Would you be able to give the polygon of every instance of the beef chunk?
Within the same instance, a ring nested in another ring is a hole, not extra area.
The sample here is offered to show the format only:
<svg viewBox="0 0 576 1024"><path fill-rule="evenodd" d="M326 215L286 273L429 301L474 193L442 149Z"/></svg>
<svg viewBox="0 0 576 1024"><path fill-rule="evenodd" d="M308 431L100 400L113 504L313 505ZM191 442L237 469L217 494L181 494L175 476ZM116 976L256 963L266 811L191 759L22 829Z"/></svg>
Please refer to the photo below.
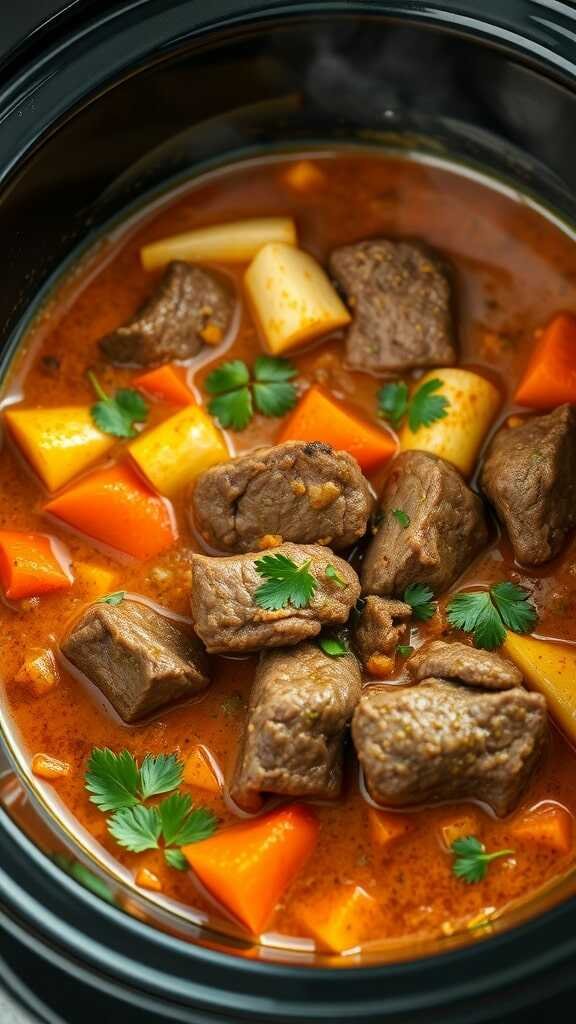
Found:
<svg viewBox="0 0 576 1024"><path fill-rule="evenodd" d="M361 574L363 594L402 595L408 585L416 582L428 584L437 595L453 583L487 542L488 534L481 500L467 486L457 470L443 459L426 452L414 450L400 454L394 461L386 481L381 500L382 522L366 553ZM392 512L400 509L409 516L409 526L403 526Z"/></svg>
<svg viewBox="0 0 576 1024"><path fill-rule="evenodd" d="M260 661L251 695L246 729L230 790L233 799L246 811L256 811L261 805L260 793L329 799L340 796L342 777L342 760L344 732L360 697L361 679L358 663L353 655L335 658L328 657L314 644L306 643L293 648L264 653Z"/></svg>
<svg viewBox="0 0 576 1024"><path fill-rule="evenodd" d="M278 611L269 611L259 606L254 599L255 592L264 582L254 564L263 557L262 552L228 557L212 557L194 555L192 561L192 612L196 631L210 652L245 652L267 647L289 646L318 634L323 625L336 625L345 623L360 593L358 578L349 564L322 547L284 544L270 553L284 555L300 566L310 560L310 571L317 581L317 589L308 606L298 609L289 604ZM326 576L326 567L332 564L345 586Z"/></svg>
<svg viewBox="0 0 576 1024"><path fill-rule="evenodd" d="M366 693L356 709L352 726L353 738L371 796L381 804L400 807L445 800L477 799L490 805L498 815L506 815L516 806L542 752L547 732L546 702L541 695L516 688L500 692L480 691L434 679L427 679L415 688Z"/></svg>
<svg viewBox="0 0 576 1024"><path fill-rule="evenodd" d="M576 526L576 406L563 405L550 414L533 418L517 428L499 430L491 444L482 470L481 485L507 530L518 562L528 565L537 565L547 561L559 553L570 530Z"/></svg>
<svg viewBox="0 0 576 1024"><path fill-rule="evenodd" d="M370 661L374 656L391 654L400 643L405 639L409 620L412 613L411 606L403 602L370 595L366 600L364 607L355 627L354 638L357 650L363 664L370 670Z"/></svg>
<svg viewBox="0 0 576 1024"><path fill-rule="evenodd" d="M504 690L519 686L523 683L523 675L517 667L494 652L480 650L458 642L447 643L439 640L425 645L408 660L406 667L415 680L422 680L427 677L438 677L492 690Z"/></svg>
<svg viewBox="0 0 576 1024"><path fill-rule="evenodd" d="M337 548L348 547L364 535L374 503L370 488L355 459L346 452L333 450L329 445L317 442L305 443L294 441L271 447L259 448L231 461L212 467L199 477L193 490L192 501L195 524L205 538L213 547L238 552L255 551L271 537L298 543L321 543Z"/></svg>
<svg viewBox="0 0 576 1024"><path fill-rule="evenodd" d="M451 310L450 287L446 270L437 257L421 245L382 239L375 239L341 247L331 254L330 271L343 290L354 313L354 318L347 337L347 359L351 366L365 370L380 371L451 364L455 359Z"/></svg>
<svg viewBox="0 0 576 1024"><path fill-rule="evenodd" d="M213 273L181 261L175 261L169 264L155 292L128 322L100 340L100 347L106 359L117 365L147 366L174 359L184 360L194 356L203 345L202 332L209 326L225 334L232 316L233 300L228 287Z"/></svg>
<svg viewBox="0 0 576 1024"><path fill-rule="evenodd" d="M91 605L74 625L62 644L62 651L66 658L100 689L125 722L136 721L169 704L194 694L208 685L207 662L203 649L191 629L161 614L147 605L127 599L114 606L99 602Z"/></svg>

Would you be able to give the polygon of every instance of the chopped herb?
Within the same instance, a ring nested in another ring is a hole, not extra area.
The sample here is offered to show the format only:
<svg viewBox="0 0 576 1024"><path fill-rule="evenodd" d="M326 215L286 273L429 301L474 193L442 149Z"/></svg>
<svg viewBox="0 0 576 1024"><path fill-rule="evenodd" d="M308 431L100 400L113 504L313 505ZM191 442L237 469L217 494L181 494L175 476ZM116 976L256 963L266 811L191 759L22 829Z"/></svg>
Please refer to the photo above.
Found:
<svg viewBox="0 0 576 1024"><path fill-rule="evenodd" d="M90 800L103 811L114 811L135 806L139 801L139 786L140 780L138 767L132 755L126 750L117 754L108 748L94 748L90 756L85 778L86 788L91 795Z"/></svg>
<svg viewBox="0 0 576 1024"><path fill-rule="evenodd" d="M217 828L217 817L209 810L203 807L195 808L189 795L176 792L165 799L158 807L163 838L167 846L183 846L209 838Z"/></svg>
<svg viewBox="0 0 576 1024"><path fill-rule="evenodd" d="M414 650L413 646L409 645L397 645L396 651L400 656L406 658L410 657Z"/></svg>
<svg viewBox="0 0 576 1024"><path fill-rule="evenodd" d="M333 565L329 564L326 568L325 573L326 577L333 582L338 586L342 588L346 588L346 583L338 573Z"/></svg>
<svg viewBox="0 0 576 1024"><path fill-rule="evenodd" d="M411 432L416 432L420 427L429 425L446 417L449 406L449 401L445 396L435 394L443 385L443 381L438 378L434 378L421 385L409 399L408 392L408 385L402 381L391 382L383 386L379 391L377 395L379 415L386 419L397 429L400 425L406 415Z"/></svg>
<svg viewBox="0 0 576 1024"><path fill-rule="evenodd" d="M537 620L537 613L526 590L510 582L504 581L491 587L488 591L466 592L458 594L448 602L446 613L448 621L453 627L473 634L476 647L492 650L502 645L506 636L506 628L518 633L526 633L532 630Z"/></svg>
<svg viewBox="0 0 576 1024"><path fill-rule="evenodd" d="M119 605L125 598L126 591L117 591L101 597L97 599L96 603L104 603L113 606Z"/></svg>
<svg viewBox="0 0 576 1024"><path fill-rule="evenodd" d="M156 755L146 754L140 769L140 789L141 795L144 800L176 789L182 782L184 767L183 763L173 754L167 755Z"/></svg>
<svg viewBox="0 0 576 1024"><path fill-rule="evenodd" d="M149 849L158 848L158 841L161 834L162 826L160 817L156 807L147 807L141 804L131 807L126 807L115 812L108 822L108 830L119 845L133 852L139 853Z"/></svg>
<svg viewBox="0 0 576 1024"><path fill-rule="evenodd" d="M312 599L317 588L317 581L309 571L311 560L299 565L284 555L276 554L265 556L256 562L255 567L258 574L265 578L267 582L261 585L256 591L254 595L255 602L261 607L271 611L283 608L290 604L295 608L307 607Z"/></svg>
<svg viewBox="0 0 576 1024"><path fill-rule="evenodd" d="M433 592L428 586L418 583L409 585L405 590L403 597L404 602L410 605L414 618L420 621L427 621L435 614L437 606L435 601Z"/></svg>
<svg viewBox="0 0 576 1024"><path fill-rule="evenodd" d="M254 407L265 416L280 417L295 406L297 398L296 390L291 381L297 374L296 368L285 359L268 356L259 356L254 363L252 380L247 364L240 360L234 360L220 365L207 376L205 386L207 392L215 396L208 405L209 411L219 422L222 427L241 431L248 425L254 415Z"/></svg>
<svg viewBox="0 0 576 1024"><path fill-rule="evenodd" d="M185 856L180 849L166 849L164 852L165 859L169 866L180 871L187 871L189 868L189 864Z"/></svg>
<svg viewBox="0 0 576 1024"><path fill-rule="evenodd" d="M377 392L378 409L379 415L390 422L394 426L398 426L405 415L408 408L408 385L403 381L394 381L386 384Z"/></svg>
<svg viewBox="0 0 576 1024"><path fill-rule="evenodd" d="M485 878L489 864L494 860L512 855L514 851L509 848L487 853L484 844L474 836L468 836L454 840L451 846L451 850L454 856L454 860L452 869L455 876L470 884L480 882Z"/></svg>
<svg viewBox="0 0 576 1024"><path fill-rule="evenodd" d="M117 437L130 438L137 436L134 424L144 422L148 415L149 408L141 394L137 390L126 388L117 390L112 398L103 389L93 373L89 372L88 377L99 400L91 407L90 412L95 425L103 432Z"/></svg>
<svg viewBox="0 0 576 1024"><path fill-rule="evenodd" d="M338 657L343 656L349 653L348 645L344 639L333 635L327 635L319 638L318 643L323 652L330 657Z"/></svg>
<svg viewBox="0 0 576 1024"><path fill-rule="evenodd" d="M392 514L396 519L403 529L407 528L410 524L410 517L406 512L401 509L392 509Z"/></svg>

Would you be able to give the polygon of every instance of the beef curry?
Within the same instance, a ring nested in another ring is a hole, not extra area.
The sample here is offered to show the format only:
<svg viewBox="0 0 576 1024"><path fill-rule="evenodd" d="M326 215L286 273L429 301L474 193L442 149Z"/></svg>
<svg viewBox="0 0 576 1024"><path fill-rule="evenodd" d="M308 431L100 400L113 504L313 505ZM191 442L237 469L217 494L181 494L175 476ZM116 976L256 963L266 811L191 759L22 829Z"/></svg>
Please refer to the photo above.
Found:
<svg viewBox="0 0 576 1024"><path fill-rule="evenodd" d="M574 864L576 701L576 500L576 250L570 234L525 201L456 171L367 152L344 151L250 161L206 176L157 201L93 247L64 278L30 328L4 379L0 501L4 719L32 785L108 867L150 895L225 932L334 954L389 947L476 930L567 874Z"/></svg>

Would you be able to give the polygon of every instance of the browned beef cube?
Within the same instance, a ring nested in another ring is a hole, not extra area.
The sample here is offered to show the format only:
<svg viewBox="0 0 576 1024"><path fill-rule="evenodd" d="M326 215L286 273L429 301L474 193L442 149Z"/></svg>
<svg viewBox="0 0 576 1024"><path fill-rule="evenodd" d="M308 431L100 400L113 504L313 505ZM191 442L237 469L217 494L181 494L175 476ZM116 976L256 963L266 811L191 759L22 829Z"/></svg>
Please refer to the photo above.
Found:
<svg viewBox="0 0 576 1024"><path fill-rule="evenodd" d="M414 450L400 454L394 461L386 480L381 500L382 522L366 553L361 574L363 593L401 596L408 585L416 582L428 584L437 595L451 586L487 542L488 535L482 502L468 487L457 470L443 459L426 452ZM409 522L406 527L393 513L399 510L407 514Z"/></svg>
<svg viewBox="0 0 576 1024"><path fill-rule="evenodd" d="M508 532L517 561L526 565L540 565L559 553L569 532L576 526L576 407L564 404L549 414L533 418L517 428L503 428L496 434L489 448L482 472L481 485Z"/></svg>
<svg viewBox="0 0 576 1024"><path fill-rule="evenodd" d="M347 359L351 366L363 370L382 371L451 364L455 359L451 307L451 294L447 271L438 258L421 245L385 239L375 239L341 247L331 254L330 271L343 290L353 313L353 321L347 337Z"/></svg>
<svg viewBox="0 0 576 1024"><path fill-rule="evenodd" d="M500 692L481 691L429 678L414 688L374 692L368 691L359 704L353 718L352 733L370 796L380 804L395 807L411 806L436 801L474 799L487 803L499 815L506 815L517 805L542 752L547 734L546 702L541 695L516 688Z"/></svg>
<svg viewBox="0 0 576 1024"><path fill-rule="evenodd" d="M446 642L439 640L427 644L415 653L406 663L406 667L415 680L421 680L432 676L493 690L502 690L520 686L524 680L522 674L516 666L495 652L480 650L458 642Z"/></svg>
<svg viewBox="0 0 576 1024"><path fill-rule="evenodd" d="M369 668L370 661L374 656L392 654L400 643L407 641L408 624L412 614L411 606L404 602L376 596L368 596L354 630L354 638L357 651L364 666Z"/></svg>
<svg viewBox="0 0 576 1024"><path fill-rule="evenodd" d="M201 534L213 547L238 552L255 551L272 538L299 543L321 543L336 548L348 547L364 535L374 502L370 488L355 459L346 452L333 450L329 445L318 442L306 443L295 441L255 450L209 469L197 479L192 496L194 521Z"/></svg>
<svg viewBox="0 0 576 1024"><path fill-rule="evenodd" d="M194 356L203 345L202 331L209 326L218 329L224 337L232 316L233 299L229 289L214 273L181 261L175 261L169 264L161 280L153 294L127 323L100 340L100 347L106 359L117 365L147 366L175 359L184 360Z"/></svg>
<svg viewBox="0 0 576 1024"><path fill-rule="evenodd" d="M324 625L336 625L345 623L360 594L359 578L349 564L324 547L285 544L270 551L269 555L284 555L300 566L309 561L309 570L318 583L316 591L307 607L297 608L290 604L278 610L266 610L256 603L254 593L265 582L254 564L264 556L262 552L223 557L192 556L192 613L196 631L210 653L217 653L254 651L266 647L290 646L317 635ZM329 564L334 567L344 586L325 574Z"/></svg>
<svg viewBox="0 0 576 1024"><path fill-rule="evenodd" d="M125 722L138 720L174 702L193 695L208 685L207 660L201 645L189 627L165 616L147 605L125 598L119 605L96 603L88 608L74 625L62 644L62 652L68 660L99 688Z"/></svg>
<svg viewBox="0 0 576 1024"><path fill-rule="evenodd" d="M357 661L352 654L333 658L326 655L314 644L306 643L296 647L262 654L251 695L246 729L230 790L232 798L245 810L256 811L261 805L261 794L270 793L288 796L330 799L340 796L342 777L342 759L344 734L361 693L361 677Z"/></svg>

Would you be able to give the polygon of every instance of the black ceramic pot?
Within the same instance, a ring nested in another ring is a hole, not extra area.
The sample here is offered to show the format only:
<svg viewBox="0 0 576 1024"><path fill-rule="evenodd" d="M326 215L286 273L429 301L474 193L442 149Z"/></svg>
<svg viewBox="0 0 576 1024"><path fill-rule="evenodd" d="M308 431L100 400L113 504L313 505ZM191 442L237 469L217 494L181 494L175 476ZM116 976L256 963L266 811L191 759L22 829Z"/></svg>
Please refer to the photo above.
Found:
<svg viewBox="0 0 576 1024"><path fill-rule="evenodd" d="M571 4L541 0L427 0L339 0L259 3L255 0L145 0L111 3L101 1L77 4L35 33L0 66L0 336L5 359L20 335L28 311L75 248L130 205L183 174L269 149L338 141L418 147L492 172L576 221L576 145L571 128L576 116L576 14ZM313 1022L447 1024L498 1021L570 986L576 961L576 903L571 897L571 882L495 934L466 946L418 948L414 961L340 969L237 955L225 938L171 927L165 919L157 930L139 920L137 900L116 891L108 903L71 876L49 858L50 836L67 841L16 779L7 744L0 783L0 921L5 980L47 1020L186 1021Z"/></svg>

